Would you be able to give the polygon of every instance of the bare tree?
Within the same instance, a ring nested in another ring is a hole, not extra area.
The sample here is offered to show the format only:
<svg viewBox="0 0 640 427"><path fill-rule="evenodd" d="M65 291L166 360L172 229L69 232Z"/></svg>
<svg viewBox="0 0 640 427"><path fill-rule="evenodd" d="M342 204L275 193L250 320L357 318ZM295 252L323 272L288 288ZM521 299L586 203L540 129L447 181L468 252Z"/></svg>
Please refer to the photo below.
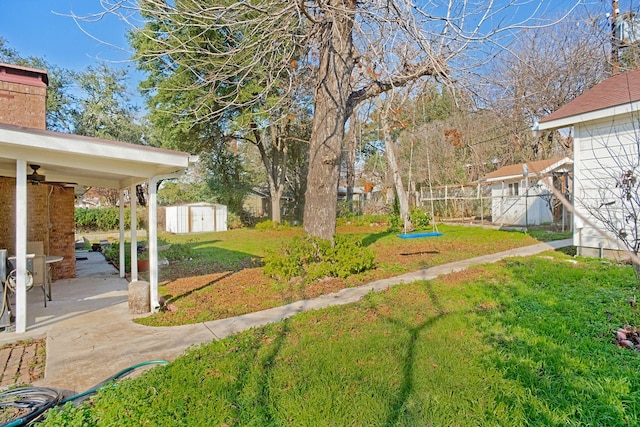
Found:
<svg viewBox="0 0 640 427"><path fill-rule="evenodd" d="M558 133L535 135L529 130L536 121L556 110L604 79L607 75L608 61L606 41L602 37L601 26L596 19L580 14L550 28L536 28L523 32L518 40L498 57L492 72L486 76L493 76L486 101L496 112L495 119L500 128L507 131L516 151L515 161L542 159L571 153L570 139L558 138Z"/></svg>
<svg viewBox="0 0 640 427"><path fill-rule="evenodd" d="M287 86L293 87L296 73L310 66L315 72L314 113L310 143L309 166L305 199L304 226L306 233L332 240L335 229L339 167L346 123L353 110L360 102L422 78L452 79L457 74L485 62L513 36L514 31L531 26L552 24L535 18L544 16L546 6L554 2L541 0L454 0L434 2L403 0L285 0L223 1L186 0L174 3L163 0L101 0L106 12L117 13L131 22L135 11L145 18L164 23L172 21L175 31L149 30L144 35L158 42L156 51L147 51L143 60L160 61L169 56L180 59L179 72L197 75L183 91L206 88L210 96L195 100L189 113L201 120L214 120L227 113L226 107L265 106L264 94L271 96ZM251 87L260 88L255 94L250 91ZM183 37L188 28L190 37Z"/></svg>

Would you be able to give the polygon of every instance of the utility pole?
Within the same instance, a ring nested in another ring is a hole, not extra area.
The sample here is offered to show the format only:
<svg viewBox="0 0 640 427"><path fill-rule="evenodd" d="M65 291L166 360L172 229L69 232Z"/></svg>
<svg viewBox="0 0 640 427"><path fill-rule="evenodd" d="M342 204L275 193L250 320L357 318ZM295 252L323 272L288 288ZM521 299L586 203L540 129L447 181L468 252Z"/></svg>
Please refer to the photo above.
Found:
<svg viewBox="0 0 640 427"><path fill-rule="evenodd" d="M611 30L611 46L612 74L616 76L619 72L619 53L620 41L617 34L616 27L617 23L617 19L619 15L619 9L618 0L612 0Z"/></svg>

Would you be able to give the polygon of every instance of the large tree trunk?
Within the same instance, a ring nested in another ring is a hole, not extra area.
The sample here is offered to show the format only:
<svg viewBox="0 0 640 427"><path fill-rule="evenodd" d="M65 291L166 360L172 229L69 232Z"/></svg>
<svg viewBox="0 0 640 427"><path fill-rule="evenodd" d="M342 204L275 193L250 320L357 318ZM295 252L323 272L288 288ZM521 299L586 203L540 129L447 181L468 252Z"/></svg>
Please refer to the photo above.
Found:
<svg viewBox="0 0 640 427"><path fill-rule="evenodd" d="M348 115L347 102L351 92L350 79L354 65L352 32L356 5L356 0L340 0L327 7L322 25L321 44L319 51L319 64L312 131L310 142L309 168L305 198L304 220L304 230L310 235L324 239L332 240L335 232L337 209L337 193L341 148L343 143L345 123Z"/></svg>

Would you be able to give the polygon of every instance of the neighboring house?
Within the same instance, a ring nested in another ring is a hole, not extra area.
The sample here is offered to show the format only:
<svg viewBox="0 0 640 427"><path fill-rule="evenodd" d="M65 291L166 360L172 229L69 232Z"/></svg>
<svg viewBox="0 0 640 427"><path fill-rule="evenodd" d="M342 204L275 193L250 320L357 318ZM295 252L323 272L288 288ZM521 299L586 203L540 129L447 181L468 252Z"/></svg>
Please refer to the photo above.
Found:
<svg viewBox="0 0 640 427"><path fill-rule="evenodd" d="M484 176L480 182L491 186L491 202L492 222L496 224L505 225L529 226L554 223L567 225L568 215L553 193L552 188L557 188L562 194L566 195L571 187L570 183L573 160L567 158L555 158L551 159L506 166Z"/></svg>
<svg viewBox="0 0 640 427"><path fill-rule="evenodd" d="M252 188L245 198L243 202L243 209L254 217L259 218L269 215L269 205L270 207L269 199L269 195L268 190L265 190L257 188Z"/></svg>
<svg viewBox="0 0 640 427"><path fill-rule="evenodd" d="M44 255L55 255L63 258L54 268L54 278L70 278L75 276L74 187L99 187L117 190L122 201L126 190L135 192L136 185L147 182L149 190L149 226L150 290L151 310L158 307L157 233L156 218L157 184L163 179L181 175L193 159L187 153L107 140L53 132L45 130L46 94L48 79L46 71L0 63L0 210L0 247L2 254L16 255L17 283L16 312L16 332L20 333L26 330L26 299L25 282L27 263L27 241L43 242ZM131 233L131 247L136 248L135 228ZM134 266L131 273L131 281L139 279ZM120 240L124 242L124 228L120 229ZM124 262L119 275L124 278ZM124 260L124 244L120 255Z"/></svg>
<svg viewBox="0 0 640 427"><path fill-rule="evenodd" d="M541 131L568 128L573 128L574 148L574 231L573 240L580 255L593 256L613 255L624 249L623 238L632 244L637 244L638 212L639 208L637 186L638 179L640 131L640 69L612 77L602 82L540 121L536 128Z"/></svg>

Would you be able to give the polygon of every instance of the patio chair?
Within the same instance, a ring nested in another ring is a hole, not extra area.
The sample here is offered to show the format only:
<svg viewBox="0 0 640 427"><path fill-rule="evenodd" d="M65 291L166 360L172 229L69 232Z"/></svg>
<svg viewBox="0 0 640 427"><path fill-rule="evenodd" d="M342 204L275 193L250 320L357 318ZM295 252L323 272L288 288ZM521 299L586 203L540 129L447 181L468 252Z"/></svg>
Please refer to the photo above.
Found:
<svg viewBox="0 0 640 427"><path fill-rule="evenodd" d="M33 259L31 271L33 276L34 286L41 286L44 294L44 306L47 307L47 299L51 302L51 267L46 262L46 256L44 250L44 241L27 241L27 253L35 255Z"/></svg>

